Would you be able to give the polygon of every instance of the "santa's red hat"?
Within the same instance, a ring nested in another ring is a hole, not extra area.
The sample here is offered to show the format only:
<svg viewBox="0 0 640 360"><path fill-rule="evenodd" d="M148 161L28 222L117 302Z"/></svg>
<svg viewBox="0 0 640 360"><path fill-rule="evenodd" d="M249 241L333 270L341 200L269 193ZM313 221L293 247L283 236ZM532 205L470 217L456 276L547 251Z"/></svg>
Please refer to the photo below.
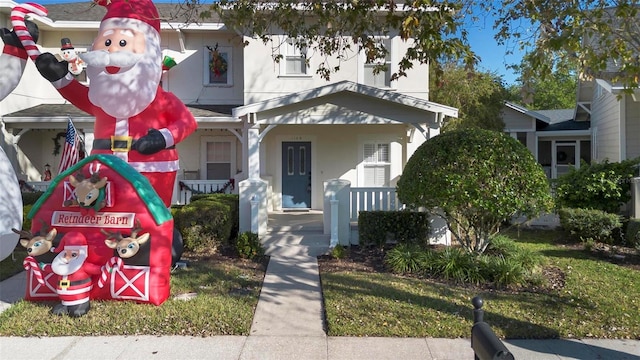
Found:
<svg viewBox="0 0 640 360"><path fill-rule="evenodd" d="M86 255L88 247L86 237L82 233L75 231L65 234L61 240L59 245L55 248L55 252L58 253L64 250L78 250L83 251Z"/></svg>
<svg viewBox="0 0 640 360"><path fill-rule="evenodd" d="M151 0L93 0L96 4L107 7L107 12L102 21L104 22L109 19L121 19L125 18L138 20L149 25L159 33L160 31L160 18L156 7Z"/></svg>

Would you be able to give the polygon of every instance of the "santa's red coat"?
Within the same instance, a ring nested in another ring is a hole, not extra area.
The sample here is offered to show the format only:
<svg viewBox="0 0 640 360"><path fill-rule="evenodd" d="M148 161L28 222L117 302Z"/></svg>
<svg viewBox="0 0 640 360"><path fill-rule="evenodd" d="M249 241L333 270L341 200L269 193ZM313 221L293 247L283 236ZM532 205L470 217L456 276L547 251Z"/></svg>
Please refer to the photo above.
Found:
<svg viewBox="0 0 640 360"><path fill-rule="evenodd" d="M56 292L63 305L68 306L77 305L89 301L90 297L90 292L93 287L93 282L91 276L100 273L100 267L94 264L89 263L85 261L85 262L79 270L69 275L57 275L59 277L56 288Z"/></svg>
<svg viewBox="0 0 640 360"><path fill-rule="evenodd" d="M69 84L58 89L61 95L77 107L95 117L94 139L109 139L113 136L131 136L134 141L147 134L149 129L156 129L170 132L174 144L181 142L197 129L197 122L186 106L173 94L165 91L159 86L155 98L149 106L139 114L129 118L117 120L106 113L99 107L91 103L88 96L88 87L74 79ZM151 184L167 206L171 206L171 199L174 187L175 176L178 169L178 153L174 146L170 147L152 155L145 155L133 150L126 152L119 151L115 152L107 149L93 149L91 154L114 154L124 160L150 180Z"/></svg>

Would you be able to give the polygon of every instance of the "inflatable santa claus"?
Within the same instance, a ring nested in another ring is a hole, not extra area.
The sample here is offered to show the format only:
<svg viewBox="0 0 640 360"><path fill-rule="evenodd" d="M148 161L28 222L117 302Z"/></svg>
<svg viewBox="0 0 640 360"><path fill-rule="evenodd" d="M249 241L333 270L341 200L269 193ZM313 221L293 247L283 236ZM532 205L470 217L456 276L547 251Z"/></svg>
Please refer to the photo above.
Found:
<svg viewBox="0 0 640 360"><path fill-rule="evenodd" d="M100 273L100 266L87 262L88 252L87 240L83 234L79 232L70 232L65 234L55 251L59 253L51 264L51 269L53 273L57 274L59 278L57 282L56 292L61 302L53 308L52 312L57 315L69 315L73 317L78 317L87 313L90 308L90 293L93 287L92 275L96 275Z"/></svg>
<svg viewBox="0 0 640 360"><path fill-rule="evenodd" d="M36 59L36 65L41 74L52 83L62 96L83 111L95 116L95 124L92 154L112 154L126 161L135 169L146 176L166 206L170 206L178 164L178 154L174 146L196 130L197 125L193 116L183 103L173 94L165 91L159 86L162 73L162 56L160 44L160 22L156 6L149 0L96 0L98 4L106 7L107 11L101 22L98 35L94 40L91 51L80 55L85 64L90 86L79 83L69 71L67 61L59 62L51 53L43 53Z"/></svg>

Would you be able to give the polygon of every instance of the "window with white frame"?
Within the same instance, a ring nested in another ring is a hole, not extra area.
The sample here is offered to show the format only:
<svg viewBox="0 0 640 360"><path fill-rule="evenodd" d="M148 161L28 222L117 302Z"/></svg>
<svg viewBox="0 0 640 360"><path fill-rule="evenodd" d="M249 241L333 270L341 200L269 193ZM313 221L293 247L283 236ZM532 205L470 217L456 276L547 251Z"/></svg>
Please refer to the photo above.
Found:
<svg viewBox="0 0 640 360"><path fill-rule="evenodd" d="M390 144L382 142L368 142L363 145L363 152L364 156L363 161L363 181L361 181L362 186L367 187L388 187L390 180L390 169L391 165L390 158Z"/></svg>
<svg viewBox="0 0 640 360"><path fill-rule="evenodd" d="M204 151L203 162L204 180L229 180L235 173L235 162L236 158L235 149L235 143L232 137L205 137L203 140L203 149Z"/></svg>
<svg viewBox="0 0 640 360"><path fill-rule="evenodd" d="M386 55L384 59L377 59L372 61L366 60L364 62L364 70L363 74L364 84L381 88L387 88L391 87L391 61L392 43L390 38L376 38L377 42L384 47L387 51ZM386 70L375 73L375 68L379 65L386 65Z"/></svg>
<svg viewBox="0 0 640 360"><path fill-rule="evenodd" d="M307 49L304 45L300 43L300 40L292 38L287 38L281 46L280 50L282 57L280 61L280 74L290 76L308 76Z"/></svg>

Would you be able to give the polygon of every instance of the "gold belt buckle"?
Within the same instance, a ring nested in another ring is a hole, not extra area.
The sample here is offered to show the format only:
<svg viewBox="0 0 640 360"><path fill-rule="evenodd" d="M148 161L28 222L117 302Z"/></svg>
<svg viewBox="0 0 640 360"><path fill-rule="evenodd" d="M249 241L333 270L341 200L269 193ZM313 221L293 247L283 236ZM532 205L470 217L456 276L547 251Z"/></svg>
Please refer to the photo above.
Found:
<svg viewBox="0 0 640 360"><path fill-rule="evenodd" d="M131 150L132 141L132 137L130 136L111 136L111 151L116 152L127 152ZM114 147L114 143L117 141L127 142L125 143L127 144L126 148L118 148Z"/></svg>
<svg viewBox="0 0 640 360"><path fill-rule="evenodd" d="M67 289L70 285L70 281L68 280L60 280L59 283L60 288L65 289Z"/></svg>

